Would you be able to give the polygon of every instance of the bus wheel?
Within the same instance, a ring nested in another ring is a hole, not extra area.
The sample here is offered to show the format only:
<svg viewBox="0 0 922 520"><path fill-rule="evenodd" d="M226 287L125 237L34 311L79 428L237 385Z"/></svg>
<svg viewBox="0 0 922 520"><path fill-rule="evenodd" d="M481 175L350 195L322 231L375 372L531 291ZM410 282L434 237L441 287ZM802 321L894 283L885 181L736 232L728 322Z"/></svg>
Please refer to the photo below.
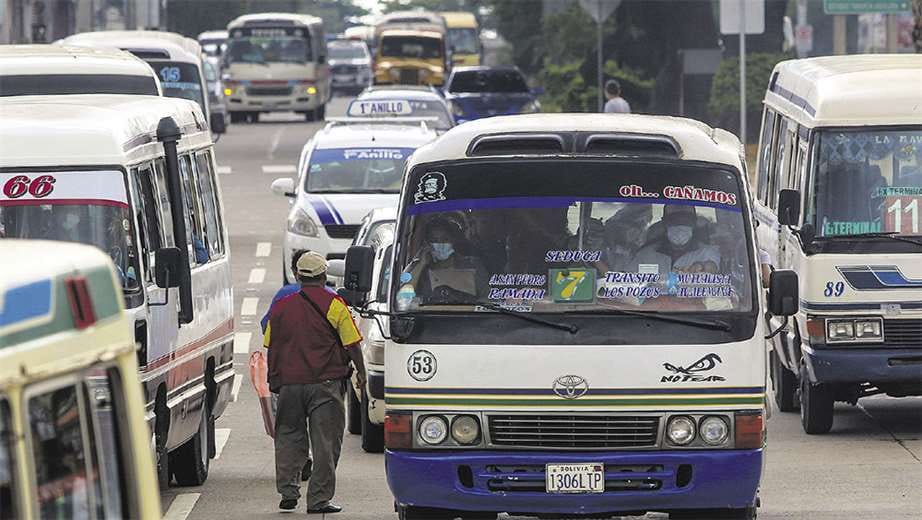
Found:
<svg viewBox="0 0 922 520"><path fill-rule="evenodd" d="M247 114L242 112L230 112L230 117L231 123L241 123L245 122L247 118Z"/></svg>
<svg viewBox="0 0 922 520"><path fill-rule="evenodd" d="M805 364L802 364L800 371L800 388L799 394L801 419L803 430L808 434L824 434L830 431L833 423L834 397L832 390L827 384L812 384L809 379Z"/></svg>
<svg viewBox="0 0 922 520"><path fill-rule="evenodd" d="M354 388L350 381L347 388L348 397L347 416L347 429L350 434L362 434L362 429L361 422L362 416L360 408L361 404L355 394Z"/></svg>
<svg viewBox="0 0 922 520"><path fill-rule="evenodd" d="M171 455L171 464L177 483L182 486L200 486L207 480L209 469L209 459L208 432L210 413L210 407L206 397L203 407L198 432Z"/></svg>
<svg viewBox="0 0 922 520"><path fill-rule="evenodd" d="M259 112L251 112L248 114L249 122L254 124L259 122L260 114Z"/></svg>
<svg viewBox="0 0 922 520"><path fill-rule="evenodd" d="M371 423L369 417L368 409L369 405L369 400L366 392L363 390L361 404L361 425L362 447L365 452L370 453L382 453L384 450L384 440L383 425Z"/></svg>
<svg viewBox="0 0 922 520"><path fill-rule="evenodd" d="M773 350L770 354L771 365L770 366L774 392L774 398L778 407L781 412L793 412L797 410L796 389L797 391L797 379L794 373L781 364L780 359Z"/></svg>
<svg viewBox="0 0 922 520"><path fill-rule="evenodd" d="M325 109L326 105L325 104L321 104L315 111L315 119L318 121L324 121L325 119Z"/></svg>
<svg viewBox="0 0 922 520"><path fill-rule="evenodd" d="M453 520L462 514L453 511L429 508L410 506L398 506L398 520Z"/></svg>

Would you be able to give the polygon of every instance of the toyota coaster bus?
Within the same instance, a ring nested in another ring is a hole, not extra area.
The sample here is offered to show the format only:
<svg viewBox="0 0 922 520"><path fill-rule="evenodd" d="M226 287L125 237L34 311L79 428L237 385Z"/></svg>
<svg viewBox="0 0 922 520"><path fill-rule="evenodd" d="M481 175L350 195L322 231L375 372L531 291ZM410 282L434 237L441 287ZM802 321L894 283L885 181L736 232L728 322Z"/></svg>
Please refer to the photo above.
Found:
<svg viewBox="0 0 922 520"><path fill-rule="evenodd" d="M491 517L499 512L535 515L590 515L666 511L674 518L755 518L765 445L766 311L789 316L797 309L796 275L788 270L773 273L768 307L762 299L741 143L730 133L687 119L629 115L556 114L499 117L462 124L413 154L408 162L399 206L386 313L362 308L372 278L373 250L355 245L347 252L344 294L358 310L381 319L385 342L386 474L401 519Z"/></svg>
<svg viewBox="0 0 922 520"><path fill-rule="evenodd" d="M765 98L757 171L757 200L754 206L760 246L769 252L776 267L795 270L803 281L802 308L788 331L776 337L770 359L777 406L784 412L800 411L804 432L823 435L832 429L835 401L855 404L863 397L880 394L898 397L922 394L922 145L922 55L853 55L786 61L775 66Z"/></svg>

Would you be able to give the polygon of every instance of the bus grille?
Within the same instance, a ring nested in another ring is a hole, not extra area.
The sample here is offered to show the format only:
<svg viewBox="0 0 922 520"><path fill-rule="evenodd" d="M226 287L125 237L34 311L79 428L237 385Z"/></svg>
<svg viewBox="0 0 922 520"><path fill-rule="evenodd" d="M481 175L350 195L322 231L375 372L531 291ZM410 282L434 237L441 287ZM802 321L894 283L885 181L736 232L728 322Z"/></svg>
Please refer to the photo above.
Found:
<svg viewBox="0 0 922 520"><path fill-rule="evenodd" d="M887 346L922 347L922 319L884 319L884 344Z"/></svg>
<svg viewBox="0 0 922 520"><path fill-rule="evenodd" d="M287 96L291 95L292 88L288 86L277 87L273 86L252 86L247 88L247 94L253 96Z"/></svg>
<svg viewBox="0 0 922 520"><path fill-rule="evenodd" d="M331 72L334 74L354 74L358 71L358 67L354 65L336 65L331 67Z"/></svg>
<svg viewBox="0 0 922 520"><path fill-rule="evenodd" d="M330 238L337 239L353 239L360 226L358 225L326 225L325 230Z"/></svg>
<svg viewBox="0 0 922 520"><path fill-rule="evenodd" d="M522 448L561 448L586 449L655 447L657 443L659 422L659 416L583 415L500 415L488 415L489 430L491 443L496 446L510 446Z"/></svg>
<svg viewBox="0 0 922 520"><path fill-rule="evenodd" d="M402 84L410 84L414 85L419 83L419 69L411 68L400 68L399 81Z"/></svg>

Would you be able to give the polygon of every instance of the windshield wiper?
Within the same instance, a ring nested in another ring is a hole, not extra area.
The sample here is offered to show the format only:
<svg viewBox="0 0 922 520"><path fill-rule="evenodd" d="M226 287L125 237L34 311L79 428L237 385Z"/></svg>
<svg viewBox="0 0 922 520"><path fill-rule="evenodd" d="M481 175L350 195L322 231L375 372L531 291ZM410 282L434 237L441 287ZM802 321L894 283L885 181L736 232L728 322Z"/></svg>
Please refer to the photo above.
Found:
<svg viewBox="0 0 922 520"><path fill-rule="evenodd" d="M900 232L892 231L886 232L872 232L853 234L816 237L816 239L823 240L828 240L843 239L848 240L874 238L888 238L896 241L900 241L922 246L922 241L910 237L918 235L907 236L898 234Z"/></svg>
<svg viewBox="0 0 922 520"><path fill-rule="evenodd" d="M636 311L624 309L604 309L606 310L584 311L566 311L567 314L599 314L616 315L633 316L689 325L716 330L729 331L732 329L729 324L720 320L712 320L689 318L678 316L674 314L669 314L658 311Z"/></svg>
<svg viewBox="0 0 922 520"><path fill-rule="evenodd" d="M477 302L475 305L495 311L499 313L517 317L530 322L541 324L557 329L566 331L574 334L579 330L577 326L573 324L552 321L541 318L526 312L518 311L513 310L492 302Z"/></svg>

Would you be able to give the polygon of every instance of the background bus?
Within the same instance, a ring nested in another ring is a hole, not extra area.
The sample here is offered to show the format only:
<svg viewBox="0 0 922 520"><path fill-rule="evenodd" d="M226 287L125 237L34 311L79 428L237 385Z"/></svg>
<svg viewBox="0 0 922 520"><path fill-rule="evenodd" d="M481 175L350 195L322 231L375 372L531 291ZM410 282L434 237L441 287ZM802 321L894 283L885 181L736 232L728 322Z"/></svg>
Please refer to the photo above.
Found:
<svg viewBox="0 0 922 520"><path fill-rule="evenodd" d="M383 17L375 26L375 45L374 84L443 85L450 65L447 58L446 31L445 21L435 13L408 11L391 13Z"/></svg>
<svg viewBox="0 0 922 520"><path fill-rule="evenodd" d="M292 111L304 114L307 121L324 120L326 104L332 96L331 80L323 24L320 18L307 15L284 13L264 13L240 16L228 24L229 38L223 60L225 83L229 96L229 109L232 121L257 121L261 113L280 111Z"/></svg>
<svg viewBox="0 0 922 520"><path fill-rule="evenodd" d="M440 13L444 19L447 27L448 47L451 53L451 59L452 65L467 66L481 65L481 45L479 35L479 27L476 18L472 12L461 12L444 12Z"/></svg>

